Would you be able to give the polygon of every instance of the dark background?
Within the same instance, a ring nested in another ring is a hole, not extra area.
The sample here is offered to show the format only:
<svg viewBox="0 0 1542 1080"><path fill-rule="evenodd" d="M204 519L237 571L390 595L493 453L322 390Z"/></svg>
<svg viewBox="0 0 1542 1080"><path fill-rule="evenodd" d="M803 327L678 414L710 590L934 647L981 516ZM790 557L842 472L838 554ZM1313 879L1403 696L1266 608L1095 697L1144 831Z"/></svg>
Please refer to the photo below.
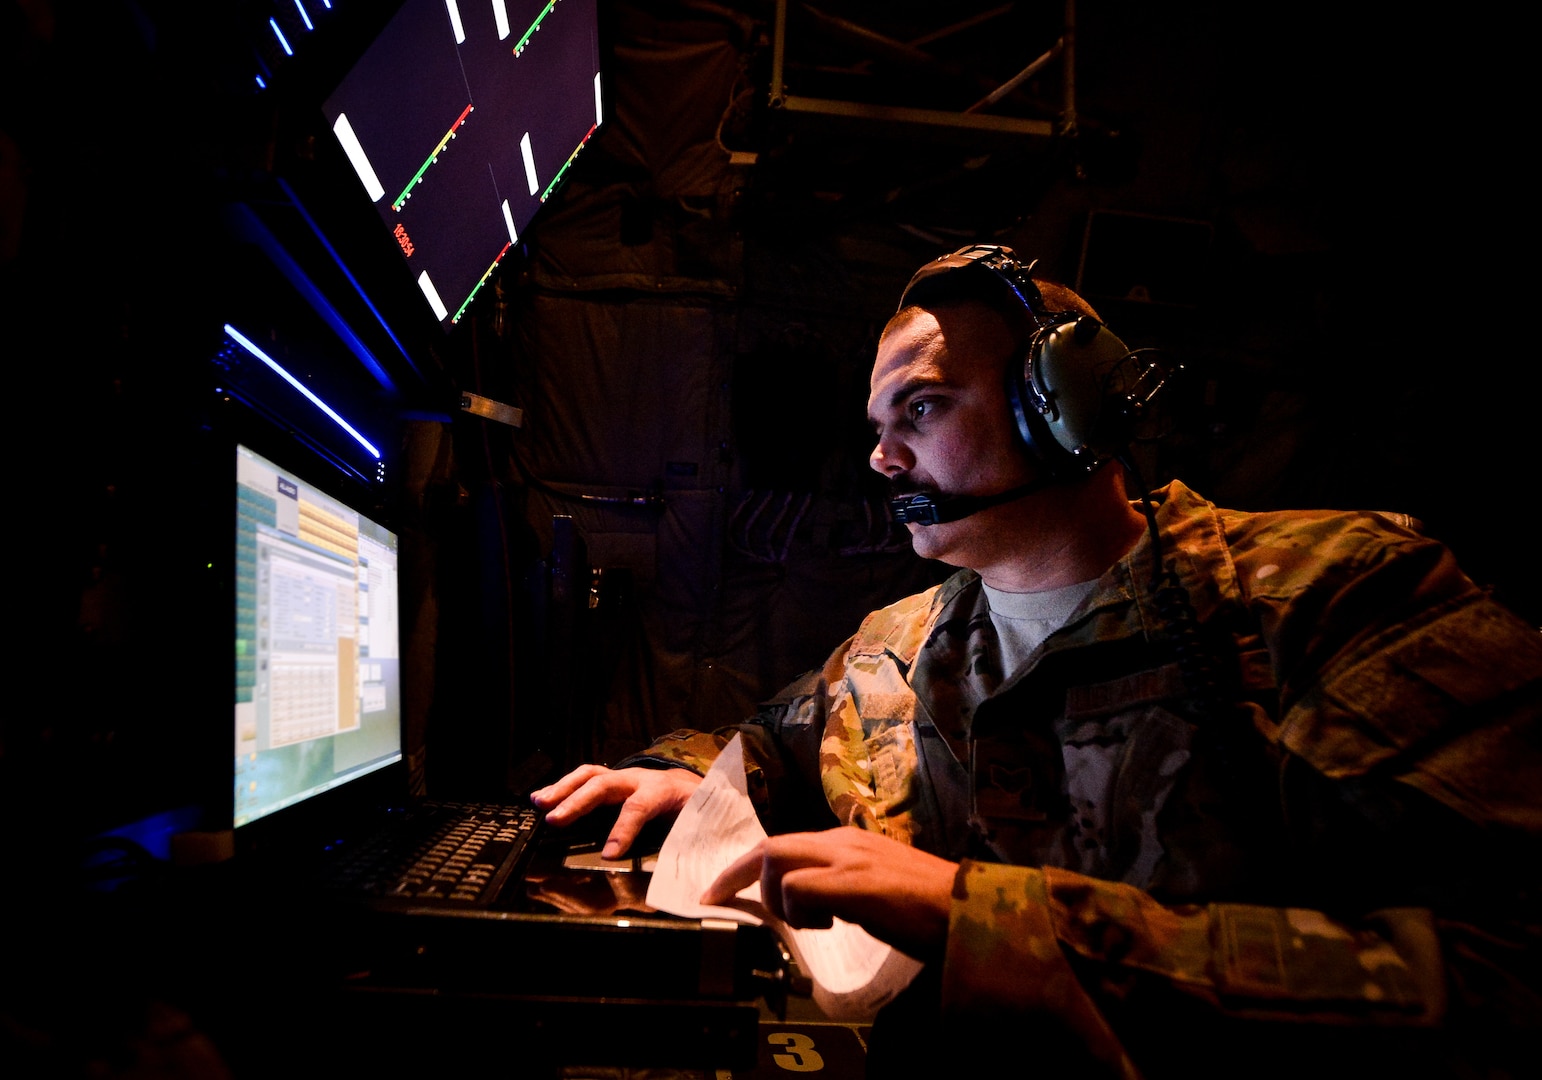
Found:
<svg viewBox="0 0 1542 1080"><path fill-rule="evenodd" d="M5 3L0 38L0 358L9 381L10 701L0 719L0 815L7 858L5 1052L61 1075L154 1075L209 1049L186 1033L205 960L252 940L192 894L145 922L92 899L152 875L158 854L102 834L170 811L174 828L217 823L230 775L229 438L250 423L331 476L296 415L258 416L217 390L229 373L222 323L262 326L266 345L380 441L384 472L352 485L403 534L410 766L430 794L517 794L582 758L612 761L668 729L732 721L837 645L867 610L937 579L885 517L862 410L876 336L911 272L924 261L974 241L1003 242L1085 293L1129 344L1173 349L1191 375L1173 401L1179 427L1140 455L1151 484L1175 476L1233 508L1354 507L1404 511L1453 548L1471 575L1536 625L1542 613L1530 539L1537 379L1531 347L1534 236L1520 20L1489 3L1441 10L1439 20L1336 3L1085 2L1075 13L1074 97L1067 98L1063 54L987 112L1051 122L1055 136L986 136L946 124L888 123L772 107L773 3L600 0L609 118L466 323L449 336L415 322L396 254L351 226L379 220L331 192L319 100L391 6L339 0L288 62L264 43L266 18L294 19L288 0L188 5L156 0ZM789 7L782 83L795 96L959 113L1021 70L1067 32L1065 4L889 1ZM299 190L402 333L391 343L347 307L383 368L362 367L252 240L255 219L330 290L338 271L293 224ZM467 391L523 410L517 429L461 411ZM268 91L252 90L259 56L271 66ZM200 955L185 966L167 957L176 942Z"/></svg>
<svg viewBox="0 0 1542 1080"><path fill-rule="evenodd" d="M1374 508L1406 512L1454 548L1472 576L1535 623L1542 605L1527 538L1536 380L1530 350L1532 195L1522 184L1517 28L1486 4L1441 23L1326 4L1098 3L1074 12L1074 97L1068 99L1064 53L986 112L1053 123L1053 138L795 112L771 105L775 6L769 2L600 2L609 118L466 325L425 335L405 308L393 251L347 235L352 267L403 325L400 348L383 350L390 390L332 341L232 222L232 207L284 225L288 185L325 195L327 149L316 103L380 18L341 4L257 94L251 80L266 18L293 5L246 2L189 15L169 2L5 5L3 348L10 385L17 692L0 748L12 818L51 809L76 837L201 797L189 745L228 738L228 648L210 549L225 542L218 441L228 407L213 388L224 319L263 319L289 363L354 407L386 449L384 477L366 486L405 537L413 763L430 790L518 791L581 757L612 761L668 729L730 721L824 655L873 607L936 579L889 523L867 466L866 379L878 330L917 265L973 240L1006 243L1086 294L1128 343L1172 348L1190 376L1173 404L1181 426L1142 456L1152 484L1176 475L1225 506ZM1059 3L892 3L790 4L782 80L789 95L961 113L1064 37L1069 8ZM523 409L518 429L460 412L465 391ZM338 240L371 214L336 210ZM298 240L290 253L325 275L325 260ZM173 514L188 542L165 542Z"/></svg>

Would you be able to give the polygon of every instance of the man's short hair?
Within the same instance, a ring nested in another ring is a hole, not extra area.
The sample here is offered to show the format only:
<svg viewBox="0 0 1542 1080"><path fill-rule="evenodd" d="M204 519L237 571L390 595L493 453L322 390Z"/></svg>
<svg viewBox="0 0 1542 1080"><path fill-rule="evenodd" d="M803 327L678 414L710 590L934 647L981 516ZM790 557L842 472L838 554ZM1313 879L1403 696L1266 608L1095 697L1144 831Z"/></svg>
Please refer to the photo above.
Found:
<svg viewBox="0 0 1542 1080"><path fill-rule="evenodd" d="M884 337L892 329L911 320L920 311L976 302L997 313L1011 330L1018 345L1024 344L1032 328L1023 304L1008 286L987 269L976 272L961 272L940 277L922 302L909 304L899 310L887 321L883 330ZM1091 304L1069 287L1049 279L1034 277L1033 282L1038 288L1043 301L1042 313L1071 312L1103 321Z"/></svg>

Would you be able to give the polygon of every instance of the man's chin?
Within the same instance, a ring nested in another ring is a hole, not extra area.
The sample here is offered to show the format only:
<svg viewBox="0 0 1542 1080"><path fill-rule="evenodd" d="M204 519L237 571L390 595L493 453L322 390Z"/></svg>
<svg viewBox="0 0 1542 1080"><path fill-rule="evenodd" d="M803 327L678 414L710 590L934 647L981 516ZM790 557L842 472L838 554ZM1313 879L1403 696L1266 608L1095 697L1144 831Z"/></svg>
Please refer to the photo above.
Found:
<svg viewBox="0 0 1542 1080"><path fill-rule="evenodd" d="M959 565L948 557L954 546L951 542L955 531L949 523L927 525L911 522L905 526L910 532L913 549L918 556L955 565Z"/></svg>

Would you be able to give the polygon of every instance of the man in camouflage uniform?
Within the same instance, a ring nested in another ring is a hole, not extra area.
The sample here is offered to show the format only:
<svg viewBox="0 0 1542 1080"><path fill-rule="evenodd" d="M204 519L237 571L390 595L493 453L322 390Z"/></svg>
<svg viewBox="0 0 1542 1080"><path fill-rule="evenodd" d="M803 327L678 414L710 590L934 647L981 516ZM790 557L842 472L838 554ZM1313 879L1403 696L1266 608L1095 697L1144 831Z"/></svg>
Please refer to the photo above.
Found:
<svg viewBox="0 0 1542 1080"><path fill-rule="evenodd" d="M1097 464L1039 484L1047 466L1016 439L1002 372L1021 356L1023 333L976 274L965 291L902 307L880 341L868 409L879 438L871 462L903 492L1026 493L947 522L910 526L918 552L963 568L942 585L870 615L821 669L798 680L750 721L712 733L676 732L614 770L587 765L533 796L558 825L607 802L623 804L606 853L621 854L646 819L678 810L731 735L743 734L752 792L773 836L727 871L703 899L718 903L758 878L768 906L795 926L848 919L928 964L923 976L878 1016L868 1062L874 1074L974 1075L970 1061L1016 1061L1011 1071L1119 1076L1290 1075L1355 1059L1416 1075L1508 1076L1538 1058L1538 980L1542 637L1464 577L1446 549L1382 514L1326 512L1241 513L1217 508L1176 481L1137 505L1127 500L1120 471ZM1039 283L1055 309L1090 312L1075 294Z"/></svg>

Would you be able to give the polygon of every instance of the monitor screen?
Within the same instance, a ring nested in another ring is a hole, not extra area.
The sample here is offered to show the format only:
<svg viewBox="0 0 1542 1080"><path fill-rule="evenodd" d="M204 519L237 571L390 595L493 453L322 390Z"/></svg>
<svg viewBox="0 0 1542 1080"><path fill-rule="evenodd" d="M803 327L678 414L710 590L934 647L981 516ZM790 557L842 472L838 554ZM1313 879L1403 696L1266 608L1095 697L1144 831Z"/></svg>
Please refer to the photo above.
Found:
<svg viewBox="0 0 1542 1080"><path fill-rule="evenodd" d="M575 158L598 129L603 117L596 0L497 0L490 4L461 5L452 0L407 0L322 104L324 117L358 179L360 198L368 198L405 261L414 283L443 330L454 328L547 199L561 186Z"/></svg>
<svg viewBox="0 0 1542 1080"><path fill-rule="evenodd" d="M234 826L241 826L402 760L399 630L398 537L394 532L244 445L237 445L235 465L235 719Z"/></svg>

